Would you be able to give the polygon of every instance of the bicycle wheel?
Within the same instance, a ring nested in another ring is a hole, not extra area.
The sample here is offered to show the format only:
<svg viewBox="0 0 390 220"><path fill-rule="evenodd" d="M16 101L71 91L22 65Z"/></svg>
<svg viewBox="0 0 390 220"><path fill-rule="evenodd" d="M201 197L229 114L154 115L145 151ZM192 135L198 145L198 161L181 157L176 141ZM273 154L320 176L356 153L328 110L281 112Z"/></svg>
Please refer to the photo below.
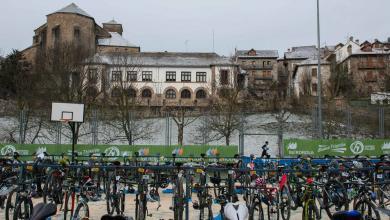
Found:
<svg viewBox="0 0 390 220"><path fill-rule="evenodd" d="M89 219L89 208L87 204L82 202L78 204L74 213L72 220L78 220L85 219Z"/></svg>
<svg viewBox="0 0 390 220"><path fill-rule="evenodd" d="M14 188L8 195L7 202L6 200L5 215L5 220L12 220L15 210L17 198L18 194Z"/></svg>
<svg viewBox="0 0 390 220"><path fill-rule="evenodd" d="M64 208L63 207L64 220L71 219L71 216L73 216L74 210L73 208L72 210L72 193L68 191L67 193L66 191L64 198L65 196L65 198L63 206Z"/></svg>
<svg viewBox="0 0 390 220"><path fill-rule="evenodd" d="M385 208L388 209L390 208L390 185L388 184L381 184L377 191L378 199L378 203L379 207Z"/></svg>
<svg viewBox="0 0 390 220"><path fill-rule="evenodd" d="M120 214L122 215L124 214L125 206L125 197L126 199L125 194L125 192L123 191L121 191L120 196L121 194L120 199Z"/></svg>
<svg viewBox="0 0 390 220"><path fill-rule="evenodd" d="M13 216L13 220L29 220L32 214L33 210L33 205L31 199L24 198L20 200L19 199L17 206L16 204L15 211Z"/></svg>
<svg viewBox="0 0 390 220"><path fill-rule="evenodd" d="M305 203L303 207L302 218L302 220L318 220L320 219L320 215L319 214L318 209L314 201L315 200L310 200L306 202Z"/></svg>
<svg viewBox="0 0 390 220"><path fill-rule="evenodd" d="M380 216L378 211L375 205L371 201L361 200L359 201L358 201L354 207L354 210L360 211L362 215L362 219L369 220L380 220Z"/></svg>
<svg viewBox="0 0 390 220"><path fill-rule="evenodd" d="M291 197L290 192L288 187L287 186L282 188L280 193L279 194L279 201L280 213L283 220L287 220L290 219L291 211Z"/></svg>
<svg viewBox="0 0 390 220"><path fill-rule="evenodd" d="M348 210L349 208L349 202L347 192L343 185L340 182L336 181L329 181L324 187L322 191L323 202L325 209L326 212L330 219L331 217L332 219L333 214L341 210Z"/></svg>
<svg viewBox="0 0 390 220"><path fill-rule="evenodd" d="M56 204L60 204L63 198L62 185L63 183L61 175L60 177L61 173L58 171L53 171L46 180L43 191L43 199L44 203L48 203L51 198Z"/></svg>
<svg viewBox="0 0 390 220"><path fill-rule="evenodd" d="M108 181L106 183L106 203L107 213L111 215L116 211L118 215L119 213L119 199L120 199L118 194L117 185L115 179L115 175L110 175L110 177Z"/></svg>
<svg viewBox="0 0 390 220"><path fill-rule="evenodd" d="M268 220L279 220L279 193L276 192L270 199L270 201L268 201L267 208L267 212Z"/></svg>
<svg viewBox="0 0 390 220"><path fill-rule="evenodd" d="M249 220L264 220L264 214L261 201L257 199L251 203L251 207L249 209Z"/></svg>
<svg viewBox="0 0 390 220"><path fill-rule="evenodd" d="M138 206L137 213L136 217L137 216L136 220L145 220L146 216L146 198L142 198L146 196L144 194L144 196L140 196L140 200Z"/></svg>

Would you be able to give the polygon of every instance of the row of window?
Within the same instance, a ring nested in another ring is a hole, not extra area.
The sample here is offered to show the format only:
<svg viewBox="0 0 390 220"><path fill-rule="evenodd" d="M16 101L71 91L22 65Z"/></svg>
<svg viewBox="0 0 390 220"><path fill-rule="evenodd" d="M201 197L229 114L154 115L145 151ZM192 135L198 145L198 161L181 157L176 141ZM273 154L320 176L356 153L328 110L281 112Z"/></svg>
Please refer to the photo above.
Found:
<svg viewBox="0 0 390 220"><path fill-rule="evenodd" d="M263 65L264 67L268 67L271 66L271 61L263 61ZM250 63L251 65L255 65L258 63L255 61L251 61ZM244 60L242 60L242 64L245 65L247 62Z"/></svg>
<svg viewBox="0 0 390 220"><path fill-rule="evenodd" d="M138 72L136 71L127 71L126 80L126 81L130 82L134 82L138 81ZM166 81L171 82L175 82L176 80L176 72L172 71L167 71L166 74ZM122 77L122 71L112 71L112 81L116 82L121 81ZM192 81L191 76L191 72L181 72L181 82L190 82ZM196 72L196 82L206 82L206 72ZM143 71L142 74L142 81L152 81L152 72L150 71Z"/></svg>
<svg viewBox="0 0 390 220"><path fill-rule="evenodd" d="M173 89L168 89L165 94L165 98L168 99L176 99L177 95L176 96L176 91ZM183 99L191 99L192 94L191 93L188 89L184 89L180 94L180 98ZM152 91L149 89L143 89L141 93L141 97L144 98L151 98L152 96ZM196 99L204 99L208 96L207 95L205 91L201 89L196 92ZM130 88L126 90L126 95L133 98L137 97L137 92L134 88ZM120 97L121 95L121 90L117 88L114 88L111 93L112 97Z"/></svg>

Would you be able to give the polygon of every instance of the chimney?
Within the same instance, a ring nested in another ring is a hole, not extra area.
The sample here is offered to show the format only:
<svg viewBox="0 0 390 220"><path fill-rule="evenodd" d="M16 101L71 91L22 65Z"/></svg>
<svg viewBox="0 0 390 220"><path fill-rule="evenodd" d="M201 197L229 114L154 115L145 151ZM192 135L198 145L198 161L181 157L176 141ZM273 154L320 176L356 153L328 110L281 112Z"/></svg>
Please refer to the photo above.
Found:
<svg viewBox="0 0 390 220"><path fill-rule="evenodd" d="M350 36L349 39L351 41L353 41L354 37L353 39L353 36Z"/></svg>
<svg viewBox="0 0 390 220"><path fill-rule="evenodd" d="M355 40L356 44L360 45L359 40L360 39L357 39Z"/></svg>
<svg viewBox="0 0 390 220"><path fill-rule="evenodd" d="M288 52L291 52L291 50L292 49L288 48Z"/></svg>
<svg viewBox="0 0 390 220"><path fill-rule="evenodd" d="M389 36L387 40L388 42L389 44L390 42L390 38Z"/></svg>

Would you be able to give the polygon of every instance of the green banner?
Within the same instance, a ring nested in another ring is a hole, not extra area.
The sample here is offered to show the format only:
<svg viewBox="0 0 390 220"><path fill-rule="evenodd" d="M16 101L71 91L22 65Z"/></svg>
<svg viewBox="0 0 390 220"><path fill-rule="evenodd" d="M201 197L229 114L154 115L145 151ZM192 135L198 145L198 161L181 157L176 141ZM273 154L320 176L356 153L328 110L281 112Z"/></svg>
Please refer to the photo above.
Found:
<svg viewBox="0 0 390 220"><path fill-rule="evenodd" d="M358 155L367 156L378 156L390 153L390 140L378 139L357 140L349 139L334 139L330 140L318 139L311 140L299 139L288 139L284 141L284 156L289 157L295 157L299 155L310 155L316 157L322 157L326 155L337 156L345 156L350 157Z"/></svg>
<svg viewBox="0 0 390 220"><path fill-rule="evenodd" d="M139 153L137 154L142 157L153 157L158 156L171 157L174 152L177 157L193 157L194 159L198 158L203 154L210 158L220 157L221 158L227 157L231 158L238 153L238 147L234 146L198 145L171 146L153 145L139 145L135 146L125 145L75 145L75 151L80 156L88 156L91 154L98 154L105 153L106 156L114 160L126 157L131 157L135 155L135 151ZM0 155L9 155L16 151L21 155L25 156L29 156L37 152L46 152L50 155L60 155L64 153L71 156L71 145L41 144L0 144Z"/></svg>

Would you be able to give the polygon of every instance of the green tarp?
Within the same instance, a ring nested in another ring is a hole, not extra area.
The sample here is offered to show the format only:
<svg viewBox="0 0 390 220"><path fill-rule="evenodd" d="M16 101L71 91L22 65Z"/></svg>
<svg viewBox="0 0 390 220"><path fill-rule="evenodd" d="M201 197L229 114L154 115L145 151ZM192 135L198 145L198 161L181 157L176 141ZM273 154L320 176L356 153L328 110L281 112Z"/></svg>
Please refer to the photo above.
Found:
<svg viewBox="0 0 390 220"><path fill-rule="evenodd" d="M316 157L322 157L326 155L339 156L343 156L350 157L358 155L371 156L378 156L390 153L390 140L378 139L357 140L349 139L342 139L324 140L316 139L312 140L296 139L288 139L284 141L284 156L289 157L295 157L298 155L310 155Z"/></svg>

